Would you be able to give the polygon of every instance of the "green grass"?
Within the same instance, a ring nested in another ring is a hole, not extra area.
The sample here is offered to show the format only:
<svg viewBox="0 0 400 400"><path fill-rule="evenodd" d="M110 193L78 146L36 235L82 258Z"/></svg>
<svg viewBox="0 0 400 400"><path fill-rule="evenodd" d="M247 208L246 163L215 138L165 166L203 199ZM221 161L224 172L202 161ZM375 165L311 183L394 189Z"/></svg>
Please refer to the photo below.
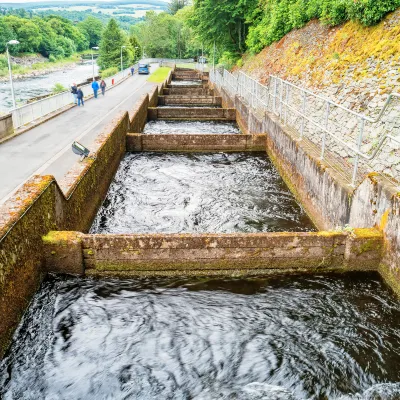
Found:
<svg viewBox="0 0 400 400"><path fill-rule="evenodd" d="M155 72L151 74L147 81L150 82L157 83L161 83L167 78L168 74L171 70L171 68L167 67L159 67Z"/></svg>

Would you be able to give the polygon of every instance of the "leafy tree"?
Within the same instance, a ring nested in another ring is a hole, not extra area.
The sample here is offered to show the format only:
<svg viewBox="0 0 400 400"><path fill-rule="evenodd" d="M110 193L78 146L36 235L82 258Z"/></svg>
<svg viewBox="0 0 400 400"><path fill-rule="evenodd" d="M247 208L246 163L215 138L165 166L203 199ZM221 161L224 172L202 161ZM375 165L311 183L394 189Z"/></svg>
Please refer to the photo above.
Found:
<svg viewBox="0 0 400 400"><path fill-rule="evenodd" d="M89 43L89 48L99 45L101 39L103 28L103 23L99 19L89 15L86 19L78 24L78 27L83 34L84 34L86 38Z"/></svg>
<svg viewBox="0 0 400 400"><path fill-rule="evenodd" d="M171 0L168 6L168 12L173 15L174 15L181 9L187 6L188 4L188 0Z"/></svg>
<svg viewBox="0 0 400 400"><path fill-rule="evenodd" d="M6 24L4 20L0 18L0 52L5 52L6 50L6 43L11 40L16 38L16 34L13 29Z"/></svg>
<svg viewBox="0 0 400 400"><path fill-rule="evenodd" d="M123 54L124 66L127 66L132 59L132 53L127 42L126 38L118 26L115 19L111 19L105 28L103 32L99 48L99 57L97 61L98 64L102 70L107 69L111 67L119 67L120 65L121 47L125 45L126 47L122 49Z"/></svg>
<svg viewBox="0 0 400 400"><path fill-rule="evenodd" d="M129 44L133 54L133 61L135 62L139 60L140 60L142 53L142 49L140 44L137 38L134 34L131 34L129 37Z"/></svg>

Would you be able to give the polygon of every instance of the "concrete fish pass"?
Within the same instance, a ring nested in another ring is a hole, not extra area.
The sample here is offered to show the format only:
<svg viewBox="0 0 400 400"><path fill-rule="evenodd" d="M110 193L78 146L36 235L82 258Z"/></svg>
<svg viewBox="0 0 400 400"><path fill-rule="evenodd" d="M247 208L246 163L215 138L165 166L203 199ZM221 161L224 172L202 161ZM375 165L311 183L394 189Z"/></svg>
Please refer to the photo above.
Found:
<svg viewBox="0 0 400 400"><path fill-rule="evenodd" d="M91 155L58 182L51 176L34 176L1 210L0 311L2 318L0 336L3 355L8 346L11 336L30 300L47 273L65 273L80 276L154 277L159 276L251 276L274 273L350 271L379 271L394 290L400 288L397 261L399 216L398 197L373 177L368 177L358 189L350 189L325 165L321 163L306 143L298 143L270 115L256 116L241 97L232 98L209 85L207 73L175 69L164 83L143 97L135 109L123 113L108 129L101 133ZM201 81L202 85L171 85L172 79ZM170 102L181 107L166 108L158 107ZM207 108L204 103L219 107Z"/></svg>

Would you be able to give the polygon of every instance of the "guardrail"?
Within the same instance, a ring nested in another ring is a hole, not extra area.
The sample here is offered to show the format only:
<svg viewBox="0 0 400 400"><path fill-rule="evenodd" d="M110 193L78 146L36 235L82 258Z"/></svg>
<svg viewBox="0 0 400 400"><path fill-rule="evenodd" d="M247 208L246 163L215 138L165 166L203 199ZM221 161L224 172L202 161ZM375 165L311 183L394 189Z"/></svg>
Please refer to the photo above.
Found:
<svg viewBox="0 0 400 400"><path fill-rule="evenodd" d="M298 132L300 141L305 137L321 147L320 160L326 160L326 149L339 156L348 165L352 166L352 176L350 180L344 176L353 188L360 179L360 162L366 171L383 172L397 179L400 173L400 98L400 94L391 93L379 113L375 118L354 111L301 87L275 76L270 76L268 85L263 85L242 72L234 75L225 70L211 70L209 79L219 88L223 87L231 96L237 95L243 98L256 112L263 113L267 111L277 115L282 123ZM391 162L390 158L397 159L398 166ZM332 165L335 169L342 169Z"/></svg>
<svg viewBox="0 0 400 400"><path fill-rule="evenodd" d="M35 120L51 113L73 103L73 97L69 90L64 92L18 107L12 111L14 129L18 128ZM130 71L130 67L115 75L104 79L107 85L106 90L110 89L114 85L127 77ZM91 92L91 83L80 87L84 90L89 88ZM137 70L137 65L135 65L135 69ZM85 96L89 95L88 91Z"/></svg>

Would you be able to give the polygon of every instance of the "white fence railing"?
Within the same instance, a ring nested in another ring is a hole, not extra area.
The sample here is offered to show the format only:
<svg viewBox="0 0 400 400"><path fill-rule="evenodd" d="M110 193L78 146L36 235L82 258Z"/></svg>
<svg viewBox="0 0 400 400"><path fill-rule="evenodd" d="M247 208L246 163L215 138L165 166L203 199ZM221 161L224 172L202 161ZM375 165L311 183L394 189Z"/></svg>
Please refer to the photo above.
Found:
<svg viewBox="0 0 400 400"><path fill-rule="evenodd" d="M18 128L24 125L34 121L53 112L73 103L73 97L69 90L55 95L53 95L37 101L20 106L13 110L12 111L13 122L14 128ZM113 76L104 79L107 85L106 89L108 90L128 76L130 69L130 67ZM90 83L81 87L86 97L92 93ZM137 64L134 69L137 70Z"/></svg>
<svg viewBox="0 0 400 400"><path fill-rule="evenodd" d="M343 167L352 167L352 178L348 179L344 176L353 187L366 172L380 172L386 177L393 177L397 186L400 174L400 94L392 93L376 117L371 117L354 111L336 103L331 100L275 76L270 76L268 85L263 85L242 72L234 75L225 70L211 70L210 75L210 81L216 85L219 89L223 88L232 96L239 95L258 113L263 114L267 111L278 116L283 124L298 132L299 140L306 138L320 146L320 159L329 162L326 156L327 148L332 153L339 157L340 163L331 166L343 174Z"/></svg>

